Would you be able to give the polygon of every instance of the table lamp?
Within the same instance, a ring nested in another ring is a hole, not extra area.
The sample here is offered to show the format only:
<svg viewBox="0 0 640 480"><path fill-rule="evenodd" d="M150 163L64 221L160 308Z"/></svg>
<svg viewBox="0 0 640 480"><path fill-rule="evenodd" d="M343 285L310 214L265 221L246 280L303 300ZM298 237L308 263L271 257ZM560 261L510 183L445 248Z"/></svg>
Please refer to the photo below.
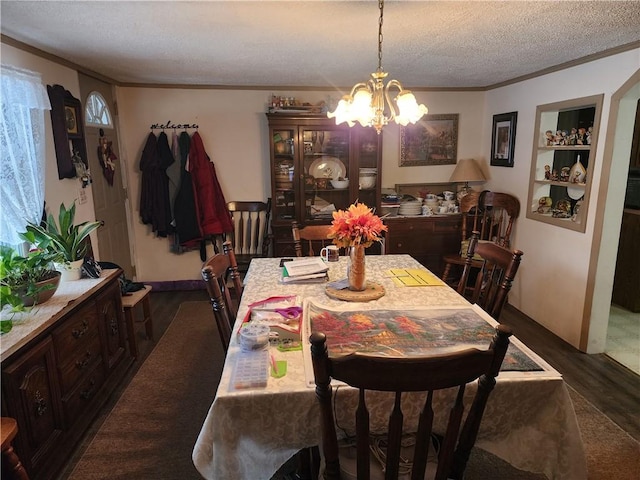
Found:
<svg viewBox="0 0 640 480"><path fill-rule="evenodd" d="M458 191L457 198L459 200L470 192L469 182L484 182L486 179L484 175L475 160L471 158L467 159L461 159L458 161L449 181L455 183L464 183L464 186Z"/></svg>

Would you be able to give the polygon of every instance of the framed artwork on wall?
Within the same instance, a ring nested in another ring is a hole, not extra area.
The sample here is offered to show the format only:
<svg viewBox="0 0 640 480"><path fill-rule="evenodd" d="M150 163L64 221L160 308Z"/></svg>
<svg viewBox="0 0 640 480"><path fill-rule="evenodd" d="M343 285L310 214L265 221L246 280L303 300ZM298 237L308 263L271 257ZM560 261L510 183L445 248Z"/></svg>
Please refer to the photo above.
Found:
<svg viewBox="0 0 640 480"><path fill-rule="evenodd" d="M413 166L457 164L458 114L433 114L426 115L414 125L409 125L401 128L400 137L400 166Z"/></svg>
<svg viewBox="0 0 640 480"><path fill-rule="evenodd" d="M495 166L514 167L514 152L516 132L517 116L517 112L511 112L493 116L493 123L491 149L490 165Z"/></svg>
<svg viewBox="0 0 640 480"><path fill-rule="evenodd" d="M67 134L70 138L74 136L79 136L79 128L78 124L79 116L75 105L71 105L65 104L64 109L65 122Z"/></svg>

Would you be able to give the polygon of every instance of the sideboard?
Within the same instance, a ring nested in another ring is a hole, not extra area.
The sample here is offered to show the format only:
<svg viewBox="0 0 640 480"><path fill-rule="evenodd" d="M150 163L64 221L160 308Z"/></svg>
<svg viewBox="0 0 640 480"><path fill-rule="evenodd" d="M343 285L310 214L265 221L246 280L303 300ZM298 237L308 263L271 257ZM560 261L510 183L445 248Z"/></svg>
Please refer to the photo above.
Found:
<svg viewBox="0 0 640 480"><path fill-rule="evenodd" d="M384 247L384 253L391 254L409 254L436 275L441 276L444 265L442 259L443 254L456 253L460 251L462 215L458 214L408 217L385 217L383 221L388 228L385 238Z"/></svg>
<svg viewBox="0 0 640 480"><path fill-rule="evenodd" d="M14 329L3 337L0 345L2 377L2 416L14 417L18 423L19 432L14 441L14 447L31 478L36 480L54 478L110 394L125 375L133 360L126 343L126 331L118 277L120 270L104 270L100 279L86 279L62 283L53 298L26 314L19 314L14 319Z"/></svg>

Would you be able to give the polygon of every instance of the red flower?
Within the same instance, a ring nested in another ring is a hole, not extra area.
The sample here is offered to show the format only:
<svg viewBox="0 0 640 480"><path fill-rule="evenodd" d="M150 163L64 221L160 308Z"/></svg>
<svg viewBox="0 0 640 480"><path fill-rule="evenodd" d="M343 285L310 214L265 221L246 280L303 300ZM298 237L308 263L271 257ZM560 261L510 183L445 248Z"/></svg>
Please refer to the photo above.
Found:
<svg viewBox="0 0 640 480"><path fill-rule="evenodd" d="M373 242L382 240L380 233L387 230L387 228L378 216L374 214L372 210L363 203L357 203L350 206L347 211L341 210L333 213L333 220L332 225L329 231L328 237L333 239L333 243L341 247L360 246L369 247Z"/></svg>

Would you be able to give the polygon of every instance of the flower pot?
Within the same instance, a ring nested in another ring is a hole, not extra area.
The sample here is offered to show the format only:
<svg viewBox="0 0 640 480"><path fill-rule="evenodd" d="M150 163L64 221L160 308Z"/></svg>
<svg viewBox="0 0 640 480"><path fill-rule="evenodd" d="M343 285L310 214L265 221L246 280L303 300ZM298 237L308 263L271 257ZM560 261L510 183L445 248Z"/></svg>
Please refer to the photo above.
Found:
<svg viewBox="0 0 640 480"><path fill-rule="evenodd" d="M66 263L54 263L55 268L62 273L61 281L68 281L79 280L81 277L81 268L84 261L83 259L75 261Z"/></svg>
<svg viewBox="0 0 640 480"><path fill-rule="evenodd" d="M56 272L56 274L51 278L36 283L36 288L41 289L34 296L26 296L26 287L22 288L22 292L18 289L17 293L21 298L25 307L29 307L38 304L42 304L51 298L55 293L59 285L62 275L60 272ZM49 285L53 286L50 288L42 289Z"/></svg>
<svg viewBox="0 0 640 480"><path fill-rule="evenodd" d="M349 290L356 291L364 291L366 286L365 269L365 247L361 246L351 246L349 249L349 259L348 274Z"/></svg>

